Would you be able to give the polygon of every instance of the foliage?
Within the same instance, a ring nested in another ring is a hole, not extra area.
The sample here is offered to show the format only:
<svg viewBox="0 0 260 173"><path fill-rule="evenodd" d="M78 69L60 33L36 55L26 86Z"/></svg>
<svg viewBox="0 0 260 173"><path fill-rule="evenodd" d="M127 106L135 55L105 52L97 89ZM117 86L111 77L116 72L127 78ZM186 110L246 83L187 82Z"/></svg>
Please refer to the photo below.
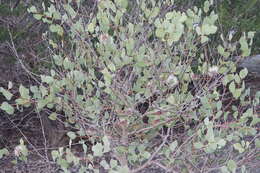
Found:
<svg viewBox="0 0 260 173"><path fill-rule="evenodd" d="M175 10L171 1L157 2L153 0L130 3L126 0L104 0L95 2L94 9L89 18L84 17L84 13L81 1L53 2L48 7L43 3L41 9L31 6L28 10L37 20L41 20L49 26L49 31L44 36L50 47L54 68L47 73L40 76L41 85L26 87L22 85L19 88L19 97L12 103L4 102L0 108L8 113L13 113L13 105L20 107L35 106L36 112L52 111L49 116L52 122L65 116L64 124L75 130L66 133L70 140L68 147L64 147L51 151L52 158L65 173L72 166L79 166L80 171L95 171L104 169L108 172L137 172L153 164L160 165L163 169L172 170L195 170L203 164L202 171L220 169L224 172L234 172L242 167L239 157L235 157L238 153L243 154L254 147L256 137L250 140L246 137L259 136L256 126L259 122L259 118L254 110L259 103L259 95L251 98L243 80L247 75L247 69L237 71L235 63L228 59L238 48L232 42L221 37L222 42L216 50L210 50L208 45L212 44L211 38L218 30L216 23L219 16L210 8L214 1L205 1L202 9L196 7L183 11ZM242 35L239 41L242 57L249 56L254 32L249 32ZM72 151L72 141L78 138L82 146L84 158L77 157ZM8 98L12 97L7 89L0 90ZM233 155L228 155L224 152L227 148L234 151ZM217 56L218 61L211 61L209 56ZM222 154L222 158L214 159L214 154ZM57 35L58 40L54 40L50 37L53 33ZM203 158L203 154L210 155L210 159Z"/></svg>
<svg viewBox="0 0 260 173"><path fill-rule="evenodd" d="M210 7L216 10L219 17L218 24L220 28L219 31L225 35L228 35L229 33L234 34L233 41L238 41L241 36L243 32L253 31L257 32L254 38L254 44L252 48L253 54L259 54L260 50L259 51L260 39L260 18L258 10L260 6L260 2L257 0L250 0L246 1L242 0L224 0L222 1L214 1L214 5ZM178 9L186 9L191 7L195 5L203 9L204 2L207 0L195 0L191 1L187 0L176 0L175 3ZM217 36L213 42L218 42L218 38Z"/></svg>
<svg viewBox="0 0 260 173"><path fill-rule="evenodd" d="M260 39L259 35L260 27L260 15L258 11L259 11L260 4L258 0L251 0L247 1L239 0L234 1L230 0L232 1L224 1L220 3L217 9L220 17L220 22L223 27L223 32L227 33L228 32L232 30L236 31L237 32L235 36L236 39L240 36L242 32L255 31L257 31L257 37L255 37L255 43L253 48L253 52L257 53L260 50L258 48L260 44Z"/></svg>

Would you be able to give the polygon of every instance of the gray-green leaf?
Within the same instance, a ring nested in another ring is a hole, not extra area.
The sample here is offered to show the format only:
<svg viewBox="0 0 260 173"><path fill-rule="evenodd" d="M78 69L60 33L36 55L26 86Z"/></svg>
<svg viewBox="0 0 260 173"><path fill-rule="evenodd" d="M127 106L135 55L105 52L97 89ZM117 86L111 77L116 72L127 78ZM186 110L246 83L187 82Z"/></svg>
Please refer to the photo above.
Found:
<svg viewBox="0 0 260 173"><path fill-rule="evenodd" d="M0 150L0 160L4 155L8 155L9 153L9 151L5 148L1 149Z"/></svg>
<svg viewBox="0 0 260 173"><path fill-rule="evenodd" d="M233 160L229 160L227 164L227 166L230 172L231 171L233 173L237 172L236 171L237 165L235 161Z"/></svg>
<svg viewBox="0 0 260 173"><path fill-rule="evenodd" d="M98 143L92 147L93 155L99 157L101 157L103 154L103 150L104 148L102 144L100 143Z"/></svg>
<svg viewBox="0 0 260 173"><path fill-rule="evenodd" d="M239 72L239 75L241 79L243 79L247 76L248 72L249 71L245 68Z"/></svg>
<svg viewBox="0 0 260 173"><path fill-rule="evenodd" d="M76 134L73 132L71 131L67 133L67 136L72 140L74 140L76 138Z"/></svg>
<svg viewBox="0 0 260 173"><path fill-rule="evenodd" d="M1 87L0 90L0 92L4 95L7 100L10 100L12 97L14 95L7 90Z"/></svg>
<svg viewBox="0 0 260 173"><path fill-rule="evenodd" d="M7 102L3 102L0 108L1 109L8 113L9 114L13 114L14 113L14 109L13 106L12 106L8 103Z"/></svg>

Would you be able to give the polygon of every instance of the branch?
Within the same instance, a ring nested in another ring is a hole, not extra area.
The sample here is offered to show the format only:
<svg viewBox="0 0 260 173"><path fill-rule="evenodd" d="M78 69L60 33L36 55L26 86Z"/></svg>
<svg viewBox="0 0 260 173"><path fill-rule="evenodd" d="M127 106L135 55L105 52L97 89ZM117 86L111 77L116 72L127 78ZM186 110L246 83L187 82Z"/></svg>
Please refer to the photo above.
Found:
<svg viewBox="0 0 260 173"><path fill-rule="evenodd" d="M152 164L152 161L154 158L159 152L165 144L167 142L167 138L169 137L170 132L170 128L168 128L166 136L164 138L162 143L161 144L156 150L144 164L138 168L131 171L131 173L136 173L142 170Z"/></svg>

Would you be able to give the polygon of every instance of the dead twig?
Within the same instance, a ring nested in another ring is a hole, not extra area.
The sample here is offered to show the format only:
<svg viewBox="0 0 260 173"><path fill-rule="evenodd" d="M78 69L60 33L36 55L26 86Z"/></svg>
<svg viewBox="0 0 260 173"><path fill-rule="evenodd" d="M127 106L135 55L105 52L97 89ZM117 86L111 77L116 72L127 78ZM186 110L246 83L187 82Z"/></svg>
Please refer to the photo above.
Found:
<svg viewBox="0 0 260 173"><path fill-rule="evenodd" d="M40 76L32 72L26 68L21 59L19 55L18 54L17 50L14 43L12 35L9 28L8 27L8 32L10 37L11 45L9 42L8 45L9 47L12 51L14 55L21 65L22 67L25 71L26 72L33 78L31 79L34 79L38 84L42 84L41 83L36 77L40 77Z"/></svg>
<svg viewBox="0 0 260 173"><path fill-rule="evenodd" d="M167 133L164 138L162 143L161 144L156 150L144 164L138 168L131 171L131 173L136 173L142 170L152 164L152 160L157 156L159 152L166 143L170 133L170 128L168 128Z"/></svg>

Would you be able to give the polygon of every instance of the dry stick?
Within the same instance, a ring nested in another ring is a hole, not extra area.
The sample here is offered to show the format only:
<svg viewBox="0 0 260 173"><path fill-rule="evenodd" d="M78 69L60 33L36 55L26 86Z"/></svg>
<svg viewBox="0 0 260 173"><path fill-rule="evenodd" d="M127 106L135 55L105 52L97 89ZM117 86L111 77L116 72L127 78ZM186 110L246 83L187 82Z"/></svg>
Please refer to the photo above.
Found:
<svg viewBox="0 0 260 173"><path fill-rule="evenodd" d="M197 131L192 134L194 135L192 135L185 140L178 148L172 155L173 155L174 158L177 154L178 153L179 153L181 148L187 143L195 136L197 136ZM199 129L199 126L196 128Z"/></svg>
<svg viewBox="0 0 260 173"><path fill-rule="evenodd" d="M252 151L245 156L248 156L242 159L237 162L237 165L241 165L241 166L245 164L250 162L251 161L253 160L249 160L253 158L254 159L255 157L255 159L259 157L260 155L259 151L258 153L257 150L257 149Z"/></svg>
<svg viewBox="0 0 260 173"><path fill-rule="evenodd" d="M185 158L180 160L184 161L185 166L189 169L189 172L193 173L193 169L191 168L194 168L198 171L196 172L201 172L199 168L195 165L191 162L193 161L190 161L190 158L189 160L186 156Z"/></svg>
<svg viewBox="0 0 260 173"><path fill-rule="evenodd" d="M36 82L40 84L40 83L34 76L34 75L37 76L39 75L33 73L28 70L22 62L15 47L13 40L12 35L8 27L8 30L11 42L11 45L8 43L9 46L13 52L15 56L22 66L22 67ZM38 154L38 155L44 159L44 158L37 150L33 145L27 138L19 128L8 118L14 125L19 131L26 140L33 148ZM45 147L46 149L46 140L45 135L44 135ZM47 160L49 161L48 159L47 152L48 151L45 151L46 157ZM41 127L42 125L42 121L40 117ZM44 130L43 129L43 134L44 134Z"/></svg>
<svg viewBox="0 0 260 173"><path fill-rule="evenodd" d="M161 164L160 162L152 161L152 163L158 166L166 171L170 170L169 169L169 168Z"/></svg>
<svg viewBox="0 0 260 173"><path fill-rule="evenodd" d="M260 157L260 153L255 153L254 150L250 152L249 151L249 155L248 153L249 157L241 159L239 162L238 160L238 164L241 164L239 163L243 164L243 162L247 161L249 158L250 160L250 158L255 156L257 158L259 155ZM260 134L257 134L249 143L249 145L253 143L252 142L256 140L257 138L258 140L258 138L260 135Z"/></svg>
<svg viewBox="0 0 260 173"><path fill-rule="evenodd" d="M11 129L15 128L22 124L22 121L23 123L25 119L33 112L35 111L33 110L31 111L27 114L22 117L19 123L18 123L13 127Z"/></svg>
<svg viewBox="0 0 260 173"><path fill-rule="evenodd" d="M208 161L208 157L206 157L206 159L204 161L202 168L200 172L203 173L205 170L206 165Z"/></svg>
<svg viewBox="0 0 260 173"><path fill-rule="evenodd" d="M17 130L21 133L24 138L28 143L28 144L32 146L32 147L36 152L42 159L45 159L38 151L36 147L32 144L21 130L19 127L16 127ZM15 124L7 115L8 120L15 126Z"/></svg>
<svg viewBox="0 0 260 173"><path fill-rule="evenodd" d="M206 173L210 173L215 170L220 170L223 166L227 166L226 165L225 163L227 163L227 161L231 159L231 155L229 159L228 157L225 162L224 163L224 164L221 165L217 167L211 168L208 169ZM237 165L241 164L240 163L241 161L242 163L241 162L242 165L244 161L248 159L249 158L245 158L237 162ZM260 157L260 154L259 154L257 155L256 153L256 157L259 155ZM253 150L251 153L248 154L250 154L254 152ZM230 152L232 152L231 150ZM240 157L239 155L238 157ZM240 168L239 166L238 168Z"/></svg>
<svg viewBox="0 0 260 173"><path fill-rule="evenodd" d="M152 163L158 166L163 169L167 172L175 173L179 173L177 172L171 168L167 167L163 165L159 162L155 161L152 161Z"/></svg>
<svg viewBox="0 0 260 173"><path fill-rule="evenodd" d="M131 173L138 173L136 172L140 171L145 168L151 164L152 164L152 161L154 158L165 144L167 141L168 136L169 138L170 128L168 128L166 136L164 138L162 143L161 144L156 150L150 157L147 162L146 162L140 167L131 171Z"/></svg>
<svg viewBox="0 0 260 173"><path fill-rule="evenodd" d="M37 109L37 115L40 121L41 127L42 132L44 140L44 144L45 150L44 148L45 152L45 155L46 159L48 162L49 163L48 155L47 150L47 142L45 132L43 125L42 118L39 113ZM50 163L49 166L50 168Z"/></svg>
<svg viewBox="0 0 260 173"><path fill-rule="evenodd" d="M171 118L166 120L162 122L160 122L149 127L134 131L128 134L131 135L129 136L140 133L147 131L151 129L155 129L154 128L159 126L170 122L174 120L175 119L177 118L175 117L173 118Z"/></svg>
<svg viewBox="0 0 260 173"><path fill-rule="evenodd" d="M10 38L11 42L11 46L8 42L8 44L10 48L13 52L15 56L21 65L24 70L39 84L42 84L33 76L40 76L34 73L29 71L25 66L21 60L16 49L14 44L12 35L8 26L8 31Z"/></svg>

